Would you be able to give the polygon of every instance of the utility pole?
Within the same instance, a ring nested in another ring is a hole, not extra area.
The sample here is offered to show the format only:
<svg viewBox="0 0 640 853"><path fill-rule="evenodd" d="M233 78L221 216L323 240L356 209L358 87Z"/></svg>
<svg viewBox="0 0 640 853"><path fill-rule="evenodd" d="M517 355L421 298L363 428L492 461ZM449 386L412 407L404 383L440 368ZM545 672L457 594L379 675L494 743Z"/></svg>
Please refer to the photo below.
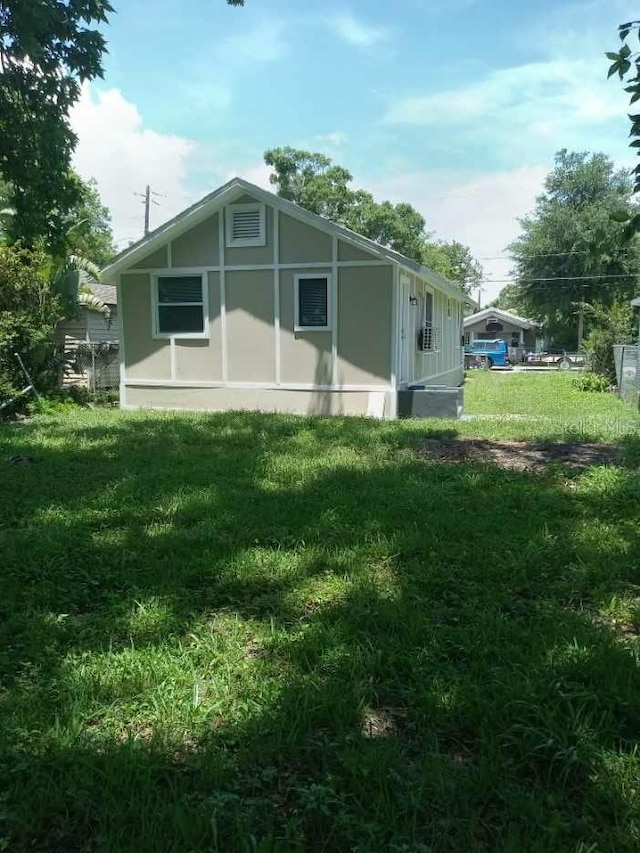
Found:
<svg viewBox="0 0 640 853"><path fill-rule="evenodd" d="M150 210L151 204L160 205L151 197L153 196L160 197L162 194L152 191L150 185L146 185L145 193L134 193L134 195L144 199L143 203L145 208L144 221L144 235L146 236L150 230Z"/></svg>
<svg viewBox="0 0 640 853"><path fill-rule="evenodd" d="M478 300L477 298L478 306L478 310L482 309L481 308L481 298L482 288L480 287L478 287Z"/></svg>
<svg viewBox="0 0 640 853"><path fill-rule="evenodd" d="M584 301L581 300L579 304L578 321L578 351L581 351L584 334Z"/></svg>
<svg viewBox="0 0 640 853"><path fill-rule="evenodd" d="M150 215L151 193L150 185L147 184L145 194L145 211L144 228L144 232L145 236L149 233L150 227Z"/></svg>

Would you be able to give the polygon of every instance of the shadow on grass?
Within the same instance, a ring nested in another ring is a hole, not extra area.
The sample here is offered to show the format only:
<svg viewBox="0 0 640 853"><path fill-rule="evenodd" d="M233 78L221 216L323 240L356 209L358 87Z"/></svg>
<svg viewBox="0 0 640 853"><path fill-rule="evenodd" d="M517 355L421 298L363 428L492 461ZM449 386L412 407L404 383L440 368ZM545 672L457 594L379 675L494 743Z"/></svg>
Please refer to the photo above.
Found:
<svg viewBox="0 0 640 853"><path fill-rule="evenodd" d="M637 482L628 472L595 468L573 482L473 464L457 465L416 458L406 451L417 433L364 421L229 415L210 418L139 417L100 424L55 422L12 433L12 448L39 461L8 473L2 499L0 772L7 781L4 828L10 849L91 851L248 850L484 850L637 849L640 814L634 792L640 772L634 750L640 729L637 701L640 679L635 657L600 614L636 583L640 541Z"/></svg>

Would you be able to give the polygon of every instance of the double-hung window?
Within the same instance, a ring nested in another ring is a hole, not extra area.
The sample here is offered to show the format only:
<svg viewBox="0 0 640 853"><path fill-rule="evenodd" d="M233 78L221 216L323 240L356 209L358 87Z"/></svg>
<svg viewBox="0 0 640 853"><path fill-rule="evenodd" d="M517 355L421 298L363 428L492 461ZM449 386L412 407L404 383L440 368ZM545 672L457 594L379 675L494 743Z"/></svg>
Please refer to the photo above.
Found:
<svg viewBox="0 0 640 853"><path fill-rule="evenodd" d="M154 337L204 338L208 335L206 279L204 275L158 275L153 280L153 307Z"/></svg>
<svg viewBox="0 0 640 853"><path fill-rule="evenodd" d="M331 329L331 276L326 274L322 275L317 274L295 275L295 331L326 331Z"/></svg>
<svg viewBox="0 0 640 853"><path fill-rule="evenodd" d="M424 352L434 352L438 349L437 332L434 322L434 297L432 292L426 290L424 305L424 325L420 341L420 349Z"/></svg>

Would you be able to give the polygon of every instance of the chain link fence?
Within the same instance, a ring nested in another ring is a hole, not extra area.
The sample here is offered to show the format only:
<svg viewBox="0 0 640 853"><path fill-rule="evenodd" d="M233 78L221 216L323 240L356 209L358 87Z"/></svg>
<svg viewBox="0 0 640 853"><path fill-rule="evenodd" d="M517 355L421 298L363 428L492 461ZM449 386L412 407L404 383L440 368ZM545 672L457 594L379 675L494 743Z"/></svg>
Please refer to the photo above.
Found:
<svg viewBox="0 0 640 853"><path fill-rule="evenodd" d="M618 390L619 396L627 402L638 408L640 404L640 346L628 345L615 345L614 350L614 357Z"/></svg>
<svg viewBox="0 0 640 853"><path fill-rule="evenodd" d="M119 348L117 342L102 342L98 343L80 342L72 354L64 385L82 385L88 387L90 391L115 388L119 387Z"/></svg>

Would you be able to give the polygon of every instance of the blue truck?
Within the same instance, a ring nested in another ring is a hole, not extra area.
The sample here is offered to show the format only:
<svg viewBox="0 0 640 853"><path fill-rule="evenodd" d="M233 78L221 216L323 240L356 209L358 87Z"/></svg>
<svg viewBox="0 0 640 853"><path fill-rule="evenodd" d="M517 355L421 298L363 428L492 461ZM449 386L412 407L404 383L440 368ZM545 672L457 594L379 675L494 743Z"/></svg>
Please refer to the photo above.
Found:
<svg viewBox="0 0 640 853"><path fill-rule="evenodd" d="M465 368L471 368L490 369L494 367L510 367L508 347L506 341L499 339L495 340L479 340L464 346L464 352Z"/></svg>

